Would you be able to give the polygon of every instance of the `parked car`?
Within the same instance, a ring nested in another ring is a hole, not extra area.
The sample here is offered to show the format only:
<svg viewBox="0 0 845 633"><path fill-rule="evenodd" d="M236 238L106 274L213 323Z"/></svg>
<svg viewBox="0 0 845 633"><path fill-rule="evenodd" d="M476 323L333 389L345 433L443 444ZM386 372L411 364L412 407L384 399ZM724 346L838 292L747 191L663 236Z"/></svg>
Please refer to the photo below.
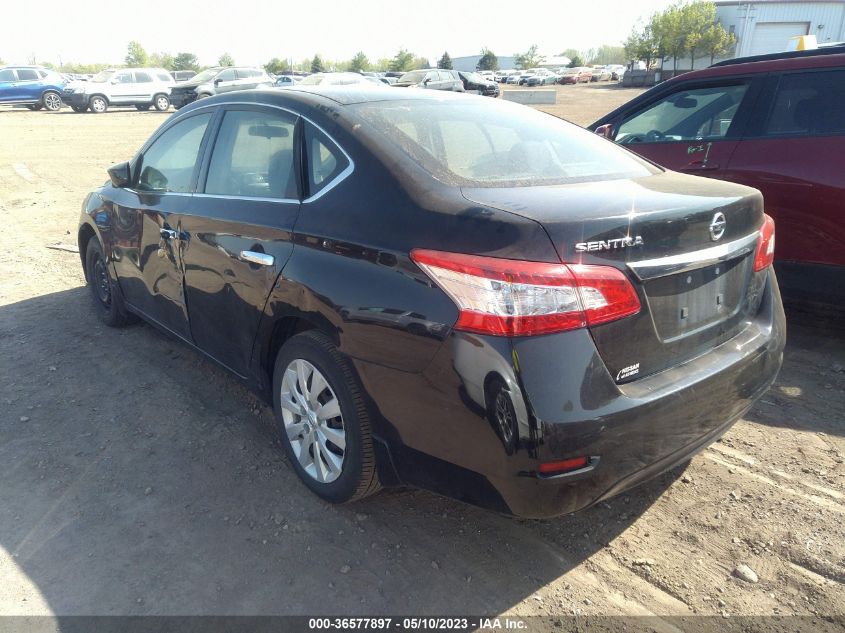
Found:
<svg viewBox="0 0 845 633"><path fill-rule="evenodd" d="M616 65L609 65L608 68L611 73L611 80L621 80L624 75L626 68L624 65L614 64Z"/></svg>
<svg viewBox="0 0 845 633"><path fill-rule="evenodd" d="M274 83L275 86L280 87L289 87L295 85L300 82L302 78L289 74L284 74L276 77Z"/></svg>
<svg viewBox="0 0 845 633"><path fill-rule="evenodd" d="M591 82L608 81L612 78L612 73L607 66L593 66L591 69Z"/></svg>
<svg viewBox="0 0 845 633"><path fill-rule="evenodd" d="M670 169L750 185L762 191L768 212L779 225L776 264L785 297L845 306L845 168L845 107L845 46L732 60L674 78L656 86L589 126L629 149Z"/></svg>
<svg viewBox="0 0 845 633"><path fill-rule="evenodd" d="M171 91L171 100L175 108L178 109L194 101L218 94L255 88L272 86L274 82L263 69L248 67L212 67L201 72L189 80L177 84Z"/></svg>
<svg viewBox="0 0 845 633"><path fill-rule="evenodd" d="M82 113L88 110L98 114L106 112L110 106L134 106L139 110L146 111L153 107L159 111L166 111L170 106L170 96L171 88L176 82L167 70L160 68L119 68L105 70L94 76L92 80L85 82L73 82L65 86L61 96L62 101L71 107L75 112Z"/></svg>
<svg viewBox="0 0 845 633"><path fill-rule="evenodd" d="M519 104L426 90L363 90L356 86L300 87L222 95L187 106L169 118L130 161L109 168L109 180L85 199L77 237L84 270L100 320L115 327L138 315L225 366L272 402L287 463L311 491L331 502L348 502L395 484L414 485L519 516L547 517L587 507L673 467L721 436L773 383L781 363L786 327L770 256L775 233L759 192L747 187L665 171L575 125Z"/></svg>
<svg viewBox="0 0 845 633"><path fill-rule="evenodd" d="M411 87L439 90L464 92L464 85L457 71L440 69L430 69L428 70L415 70L403 74L393 86L402 88Z"/></svg>
<svg viewBox="0 0 845 633"><path fill-rule="evenodd" d="M38 110L44 108L53 111L59 110L62 105L60 96L66 82L60 74L49 69L37 66L6 66L0 69L0 104L7 105L25 105L32 110Z"/></svg>
<svg viewBox="0 0 845 633"><path fill-rule="evenodd" d="M547 85L547 84L554 85L560 77L547 69L540 69L535 74L528 76L524 83L528 86Z"/></svg>
<svg viewBox="0 0 845 633"><path fill-rule="evenodd" d="M575 68L567 68L559 78L558 83L564 85L568 84L587 83L591 82L592 74L591 69L584 67L577 67Z"/></svg>
<svg viewBox="0 0 845 633"><path fill-rule="evenodd" d="M458 74L463 84L465 91L472 92L476 92L481 95L485 96L498 97L500 93L499 85L495 81L487 79L478 73L470 72L458 71Z"/></svg>
<svg viewBox="0 0 845 633"><path fill-rule="evenodd" d="M198 72L191 70L179 70L175 71L171 71L170 73L174 80L174 81L179 82L188 81L196 76Z"/></svg>
<svg viewBox="0 0 845 633"><path fill-rule="evenodd" d="M334 85L375 85L369 80L374 78L364 76L358 73L350 72L326 72L312 74L298 82L298 85L307 86L312 86L321 85L325 86ZM379 83L376 79L376 83Z"/></svg>
<svg viewBox="0 0 845 633"><path fill-rule="evenodd" d="M501 70L495 72L494 77L495 81L499 83L504 83L507 79L513 72L509 70Z"/></svg>
<svg viewBox="0 0 845 633"><path fill-rule="evenodd" d="M486 79L490 81L495 81L495 75L494 71L490 70L481 70L483 71L478 71L478 74Z"/></svg>

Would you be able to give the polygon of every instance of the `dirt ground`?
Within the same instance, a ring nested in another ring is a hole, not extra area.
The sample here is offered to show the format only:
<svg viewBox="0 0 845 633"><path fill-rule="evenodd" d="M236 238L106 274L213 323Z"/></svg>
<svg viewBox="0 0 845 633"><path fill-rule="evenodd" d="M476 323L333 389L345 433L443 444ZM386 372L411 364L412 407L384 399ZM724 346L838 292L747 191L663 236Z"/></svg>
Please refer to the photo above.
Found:
<svg viewBox="0 0 845 633"><path fill-rule="evenodd" d="M542 522L510 519L421 491L389 491L354 506L331 507L306 491L282 456L270 410L217 367L147 325L114 330L97 324L76 253L48 247L73 243L83 195L106 179L105 167L130 157L167 115L115 110L103 115L0 110L0 448L0 614L389 614L638 615L681 616L808 615L820 628L832 624L824 618L845 613L845 324L791 310L785 364L776 385L722 440L694 458L690 465L580 514ZM560 87L555 113L585 125L639 91L592 85ZM747 564L760 578L755 584L733 576L738 564Z"/></svg>

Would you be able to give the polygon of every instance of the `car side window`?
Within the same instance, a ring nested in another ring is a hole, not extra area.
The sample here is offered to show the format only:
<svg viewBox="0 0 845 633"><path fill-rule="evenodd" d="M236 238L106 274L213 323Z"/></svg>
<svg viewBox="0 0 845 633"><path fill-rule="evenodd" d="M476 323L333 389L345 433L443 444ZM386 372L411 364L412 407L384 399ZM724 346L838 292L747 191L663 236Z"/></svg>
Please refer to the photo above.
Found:
<svg viewBox="0 0 845 633"><path fill-rule="evenodd" d="M156 76L160 82L171 83L173 80L172 76L166 73L156 73Z"/></svg>
<svg viewBox="0 0 845 633"><path fill-rule="evenodd" d="M206 129L211 118L211 112L190 117L175 124L158 137L142 156L141 171L138 181L137 188L142 191L172 192L185 193L190 191L191 181L199 153L200 146Z"/></svg>
<svg viewBox="0 0 845 633"><path fill-rule="evenodd" d="M324 134L312 125L307 124L305 130L306 155L308 167L308 197L313 196L323 189L342 172L348 167L349 161L340 149Z"/></svg>
<svg viewBox="0 0 845 633"><path fill-rule="evenodd" d="M679 90L669 95L625 121L619 127L615 139L618 143L626 144L700 140L716 140L726 136L736 113L747 91L748 83L714 86Z"/></svg>
<svg viewBox="0 0 845 633"><path fill-rule="evenodd" d="M221 81L231 81L236 79L236 71L233 69L228 69L221 72L215 79Z"/></svg>
<svg viewBox="0 0 845 633"><path fill-rule="evenodd" d="M135 72L135 81L138 83L149 83L153 81L152 77L148 73L144 72Z"/></svg>
<svg viewBox="0 0 845 633"><path fill-rule="evenodd" d="M231 110L226 112L215 142L205 186L205 193L209 194L251 197L297 199L297 190L294 163L294 133L296 118L289 114L254 111Z"/></svg>
<svg viewBox="0 0 845 633"><path fill-rule="evenodd" d="M0 82L15 82L16 78L14 71L11 69L4 69L0 71Z"/></svg>
<svg viewBox="0 0 845 633"><path fill-rule="evenodd" d="M37 71L33 69L18 69L18 81L34 81L39 79Z"/></svg>
<svg viewBox="0 0 845 633"><path fill-rule="evenodd" d="M766 136L797 135L805 136L812 135L845 134L845 70L830 70L806 73L786 74L780 79L764 134Z"/></svg>
<svg viewBox="0 0 845 633"><path fill-rule="evenodd" d="M122 72L117 74L116 74L113 80L116 83L133 83L132 72Z"/></svg>

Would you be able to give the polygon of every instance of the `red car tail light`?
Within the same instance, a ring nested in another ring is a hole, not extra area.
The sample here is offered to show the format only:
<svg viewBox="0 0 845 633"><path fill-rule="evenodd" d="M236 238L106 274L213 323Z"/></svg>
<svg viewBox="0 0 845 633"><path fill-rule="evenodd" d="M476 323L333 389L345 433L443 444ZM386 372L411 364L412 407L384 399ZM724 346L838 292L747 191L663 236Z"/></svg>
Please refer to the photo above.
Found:
<svg viewBox="0 0 845 633"><path fill-rule="evenodd" d="M773 219L764 213L764 222L760 232L760 237L754 261L754 271L758 272L771 265L774 259L775 239L775 224Z"/></svg>
<svg viewBox="0 0 845 633"><path fill-rule="evenodd" d="M640 309L640 302L634 289L625 275L615 268L602 266L554 264L503 259L480 256L416 249L411 252L411 258L458 306L460 313L455 329L501 336L528 336L570 330L611 321L637 313Z"/></svg>

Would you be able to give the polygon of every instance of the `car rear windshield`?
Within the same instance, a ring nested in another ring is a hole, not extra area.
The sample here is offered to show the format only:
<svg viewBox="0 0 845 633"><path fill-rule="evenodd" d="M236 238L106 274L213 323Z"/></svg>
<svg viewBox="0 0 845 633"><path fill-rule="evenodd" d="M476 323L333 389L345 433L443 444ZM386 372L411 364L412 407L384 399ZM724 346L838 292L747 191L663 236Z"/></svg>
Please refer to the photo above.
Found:
<svg viewBox="0 0 845 633"><path fill-rule="evenodd" d="M639 177L657 173L657 169L623 149L579 127L526 106L504 102L490 102L475 98L434 99L360 103L355 110L369 124L373 135L382 135L440 181L463 186L529 186Z"/></svg>

